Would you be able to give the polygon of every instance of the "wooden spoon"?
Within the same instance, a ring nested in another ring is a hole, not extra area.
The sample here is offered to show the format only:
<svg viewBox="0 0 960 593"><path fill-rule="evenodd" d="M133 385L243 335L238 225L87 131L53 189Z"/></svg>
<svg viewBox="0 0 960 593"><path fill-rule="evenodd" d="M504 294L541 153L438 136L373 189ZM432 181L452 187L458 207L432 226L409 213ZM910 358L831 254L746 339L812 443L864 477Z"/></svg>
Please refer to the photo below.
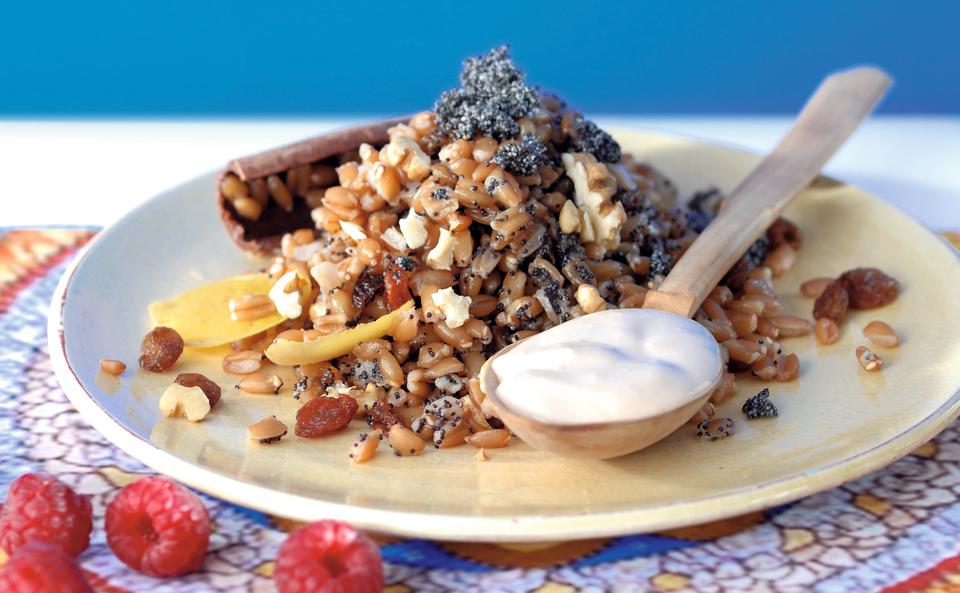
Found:
<svg viewBox="0 0 960 593"><path fill-rule="evenodd" d="M718 282L758 237L762 235L793 197L816 177L822 167L875 106L891 82L890 77L879 69L865 67L848 70L827 77L809 100L784 138L734 190L724 208L686 252L658 289L647 294L643 307L672 313L687 318L693 315ZM498 415L513 432L533 447L572 457L609 458L635 452L660 440L684 424L706 401L713 389L691 394L688 403L653 417L592 424L548 423L519 414L496 395L500 379L492 369L491 363L500 356L508 356L514 345L498 352L483 365L479 374L482 391L495 407ZM585 393L584 397L603 398L603 393Z"/></svg>

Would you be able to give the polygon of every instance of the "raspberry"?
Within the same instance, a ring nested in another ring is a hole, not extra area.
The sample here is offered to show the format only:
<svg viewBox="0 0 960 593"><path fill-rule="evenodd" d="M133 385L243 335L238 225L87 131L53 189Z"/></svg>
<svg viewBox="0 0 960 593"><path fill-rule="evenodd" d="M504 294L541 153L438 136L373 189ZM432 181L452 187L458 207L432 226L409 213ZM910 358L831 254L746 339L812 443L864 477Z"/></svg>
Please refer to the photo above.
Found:
<svg viewBox="0 0 960 593"><path fill-rule="evenodd" d="M310 524L293 532L280 548L274 571L274 579L279 593L380 593L384 585L383 568L379 549L375 543L346 523L330 520L325 520Z"/></svg>
<svg viewBox="0 0 960 593"><path fill-rule="evenodd" d="M76 557L88 547L92 524L92 514L91 503L87 497L77 493L50 475L28 473L16 479L10 486L5 503L0 511L0 548L12 556L20 547L30 542L42 542L58 546L71 556Z"/></svg>
<svg viewBox="0 0 960 593"><path fill-rule="evenodd" d="M146 477L124 487L108 505L105 518L105 529L109 546L120 560L141 573L157 577L180 576L196 570L203 562L208 547L211 528L209 516L205 507L196 495L164 477Z"/></svg>
<svg viewBox="0 0 960 593"><path fill-rule="evenodd" d="M0 591L7 593L93 593L93 590L72 558L58 546L40 542L32 542L20 547L0 571Z"/></svg>

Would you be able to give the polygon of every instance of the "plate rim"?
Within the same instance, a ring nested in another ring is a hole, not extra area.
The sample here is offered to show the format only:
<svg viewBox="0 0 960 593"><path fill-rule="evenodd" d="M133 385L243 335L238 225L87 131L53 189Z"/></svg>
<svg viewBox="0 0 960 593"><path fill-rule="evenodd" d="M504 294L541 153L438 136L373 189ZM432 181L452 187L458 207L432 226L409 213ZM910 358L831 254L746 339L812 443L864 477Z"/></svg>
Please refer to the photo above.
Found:
<svg viewBox="0 0 960 593"><path fill-rule="evenodd" d="M171 187L139 204L100 232L75 255L58 282L50 304L47 325L47 339L51 362L58 382L74 408L108 441L150 468L209 495L274 516L309 521L332 517L349 522L361 529L403 537L449 541L528 542L551 540L571 540L654 532L710 522L782 505L846 483L897 461L937 435L960 414L960 388L924 418L906 430L855 456L840 459L818 468L768 482L745 486L727 493L666 504L609 511L551 515L532 514L495 516L442 514L372 508L317 499L253 484L183 460L135 434L99 404L95 396L84 388L67 357L61 320L71 281L78 268L104 236L145 207L188 185L217 174L210 170ZM721 148L754 156L758 153L730 144L657 131L616 130L616 134L635 134L667 137ZM960 260L960 253L938 234L908 214L871 193L844 183L883 203L933 235ZM289 509L304 511L292 514Z"/></svg>

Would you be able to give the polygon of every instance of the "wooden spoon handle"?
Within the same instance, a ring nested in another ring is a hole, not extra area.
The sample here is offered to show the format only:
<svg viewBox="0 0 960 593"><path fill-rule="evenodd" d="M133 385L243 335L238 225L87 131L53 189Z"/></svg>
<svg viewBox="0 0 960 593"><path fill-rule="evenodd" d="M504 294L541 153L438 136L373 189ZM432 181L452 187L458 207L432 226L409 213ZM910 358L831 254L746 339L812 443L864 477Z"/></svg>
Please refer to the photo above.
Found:
<svg viewBox="0 0 960 593"><path fill-rule="evenodd" d="M816 177L823 166L874 107L891 83L891 78L880 69L861 67L828 76L808 101L791 128L775 148L734 190L723 209L681 258L657 291L648 292L643 307L667 311L688 317L692 316L725 274L757 238L761 236L792 198Z"/></svg>

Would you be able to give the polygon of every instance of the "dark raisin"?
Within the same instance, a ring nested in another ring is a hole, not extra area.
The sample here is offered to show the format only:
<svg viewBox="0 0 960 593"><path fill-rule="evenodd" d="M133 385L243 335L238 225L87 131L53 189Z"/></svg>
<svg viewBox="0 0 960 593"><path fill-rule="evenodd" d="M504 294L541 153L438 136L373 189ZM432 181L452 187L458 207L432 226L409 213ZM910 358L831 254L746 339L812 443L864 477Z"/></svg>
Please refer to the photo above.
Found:
<svg viewBox="0 0 960 593"><path fill-rule="evenodd" d="M140 354L138 361L141 368L153 372L164 372L171 369L182 353L184 345L182 337L173 329L161 326L155 328L146 334L141 343Z"/></svg>
<svg viewBox="0 0 960 593"><path fill-rule="evenodd" d="M883 306L895 300L899 291L898 281L875 268L857 268L848 271L841 275L839 279L848 293L850 307L856 309L869 309Z"/></svg>
<svg viewBox="0 0 960 593"><path fill-rule="evenodd" d="M387 432L391 426L398 424L402 424L402 418L393 406L383 401L376 401L367 415L367 421L370 426L376 429L380 429Z"/></svg>
<svg viewBox="0 0 960 593"><path fill-rule="evenodd" d="M403 256L394 260L383 274L386 304L390 311L394 311L408 301L411 297L408 287L410 273L416 266L415 262L411 258Z"/></svg>
<svg viewBox="0 0 960 593"><path fill-rule="evenodd" d="M834 280L830 283L816 300L814 304L813 315L815 319L829 318L839 325L843 322L845 316L849 306L849 296L842 282Z"/></svg>
<svg viewBox="0 0 960 593"><path fill-rule="evenodd" d="M788 220L783 218L778 218L774 222L768 229L766 234L769 241L771 250L779 247L784 244L788 244L795 249L799 249L802 243L800 232L797 226Z"/></svg>
<svg viewBox="0 0 960 593"><path fill-rule="evenodd" d="M202 374L196 373L181 373L176 378L174 382L186 387L200 387L208 399L211 409L217 404L221 397L221 390L220 386Z"/></svg>
<svg viewBox="0 0 960 593"><path fill-rule="evenodd" d="M359 406L356 400L349 396L341 396L337 397L319 397L308 402L297 411L295 435L306 438L316 438L345 428L351 421Z"/></svg>
<svg viewBox="0 0 960 593"><path fill-rule="evenodd" d="M365 270L359 277L356 282L352 294L352 304L358 310L362 310L380 293L384 290L385 284L383 274L370 272L369 270Z"/></svg>

